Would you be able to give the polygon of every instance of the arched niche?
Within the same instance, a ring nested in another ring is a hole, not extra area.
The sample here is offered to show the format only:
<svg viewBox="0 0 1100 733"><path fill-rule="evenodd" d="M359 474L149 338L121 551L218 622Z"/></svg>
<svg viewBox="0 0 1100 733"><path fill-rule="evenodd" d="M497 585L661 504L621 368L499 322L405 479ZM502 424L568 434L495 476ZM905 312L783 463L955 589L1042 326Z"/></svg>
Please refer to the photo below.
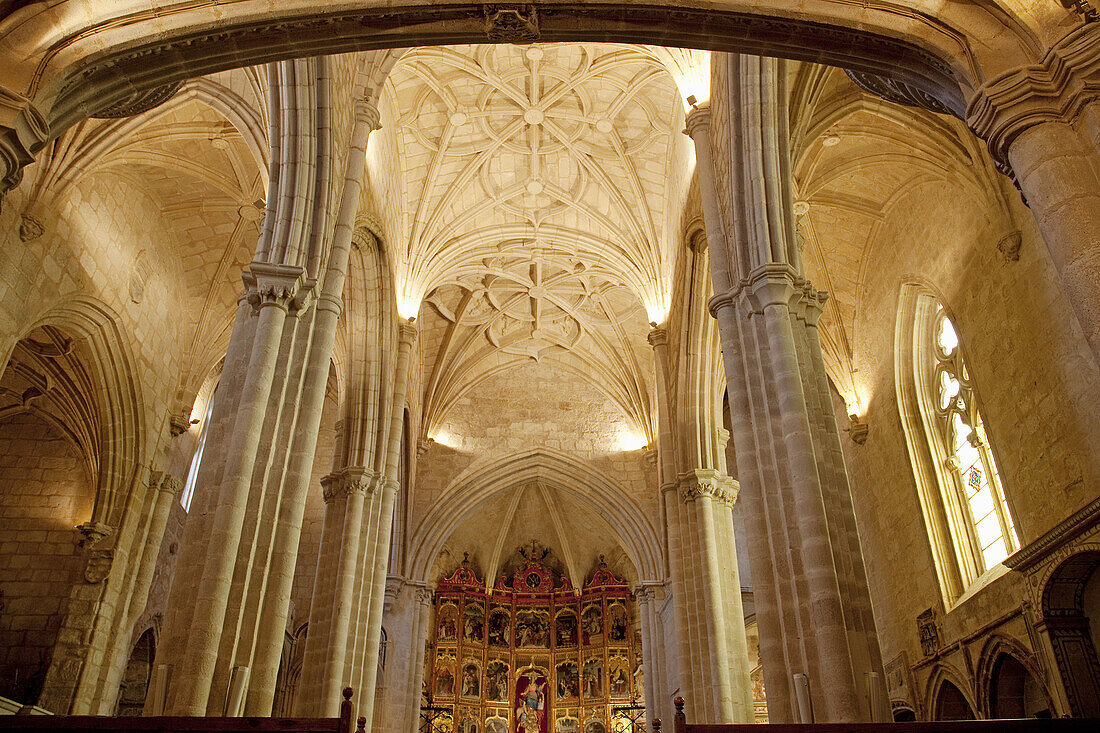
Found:
<svg viewBox="0 0 1100 733"><path fill-rule="evenodd" d="M141 634L134 646L126 666L120 686L117 715L122 716L138 716L142 713L149 688L156 645L154 630L151 626Z"/></svg>
<svg viewBox="0 0 1100 733"><path fill-rule="evenodd" d="M967 699L958 686L949 680L943 679L940 683L932 705L932 720L939 721L966 720L972 720L976 719L973 709Z"/></svg>
<svg viewBox="0 0 1100 733"><path fill-rule="evenodd" d="M1043 588L1041 598L1041 611L1055 661L1070 707L1071 714L1076 717L1100 717L1100 661L1097 648L1100 631L1100 555L1099 549L1091 549L1071 556L1058 565L1050 575Z"/></svg>
<svg viewBox="0 0 1100 733"><path fill-rule="evenodd" d="M991 677L989 683L989 717L996 719L1045 718L1051 717L1051 707L1043 686L1015 656L1003 652L998 654L992 665Z"/></svg>

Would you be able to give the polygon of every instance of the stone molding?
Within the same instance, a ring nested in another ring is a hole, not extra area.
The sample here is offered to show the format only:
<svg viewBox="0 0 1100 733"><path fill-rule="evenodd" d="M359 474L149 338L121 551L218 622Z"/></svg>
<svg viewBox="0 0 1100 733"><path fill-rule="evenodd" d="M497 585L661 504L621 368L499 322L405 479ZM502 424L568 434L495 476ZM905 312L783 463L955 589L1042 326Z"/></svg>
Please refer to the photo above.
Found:
<svg viewBox="0 0 1100 733"><path fill-rule="evenodd" d="M986 141L990 153L1001 172L1009 172L1008 151L1016 138L1029 128L1047 122L1072 123L1087 104L1100 98L1100 24L1087 24L1071 31L1050 49L1039 63L1011 70L990 80L975 93L967 107L966 120L971 129Z"/></svg>
<svg viewBox="0 0 1100 733"><path fill-rule="evenodd" d="M46 119L27 98L4 87L0 87L0 177L0 195L18 185L23 175L23 168L34 160L34 156L45 144L49 137L50 130Z"/></svg>
<svg viewBox="0 0 1100 733"><path fill-rule="evenodd" d="M346 497L354 495L363 496L372 495L380 484L381 477L378 473L366 468L346 468L338 472L327 475L321 479L323 501L327 505L339 497Z"/></svg>
<svg viewBox="0 0 1100 733"><path fill-rule="evenodd" d="M273 306L289 312L292 308L299 311L304 305L303 299L308 297L309 286L305 279L305 269L295 265L274 264L263 262L253 262L242 276L245 286L248 291L248 300L256 311L264 307Z"/></svg>
<svg viewBox="0 0 1100 733"><path fill-rule="evenodd" d="M1025 572L1035 567L1059 549L1100 524L1100 498L1096 498L1035 540L1017 551L1004 560L1005 566L1020 572Z"/></svg>
<svg viewBox="0 0 1100 733"><path fill-rule="evenodd" d="M716 469L695 469L679 475L679 488L681 501L686 503L693 502L699 498L709 498L724 506L732 506L736 501L739 490L739 484L731 477L723 474Z"/></svg>

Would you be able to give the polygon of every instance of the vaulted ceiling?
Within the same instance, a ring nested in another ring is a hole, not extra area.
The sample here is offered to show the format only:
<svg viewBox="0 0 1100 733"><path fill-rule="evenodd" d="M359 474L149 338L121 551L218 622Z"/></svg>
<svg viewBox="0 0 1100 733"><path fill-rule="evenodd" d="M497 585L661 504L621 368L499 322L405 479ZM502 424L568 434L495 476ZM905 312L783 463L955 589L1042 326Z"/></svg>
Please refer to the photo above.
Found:
<svg viewBox="0 0 1100 733"><path fill-rule="evenodd" d="M405 248L398 258L398 298L425 302L420 311L424 354L426 421L479 381L521 359L553 359L593 380L635 418L646 421L652 396L652 363L645 337L651 321L664 321L682 214L673 204L687 188L690 142L682 134L683 104L672 75L650 50L630 46L573 44L423 48L408 52L395 67L386 86L398 110L398 157L403 167L402 228Z"/></svg>

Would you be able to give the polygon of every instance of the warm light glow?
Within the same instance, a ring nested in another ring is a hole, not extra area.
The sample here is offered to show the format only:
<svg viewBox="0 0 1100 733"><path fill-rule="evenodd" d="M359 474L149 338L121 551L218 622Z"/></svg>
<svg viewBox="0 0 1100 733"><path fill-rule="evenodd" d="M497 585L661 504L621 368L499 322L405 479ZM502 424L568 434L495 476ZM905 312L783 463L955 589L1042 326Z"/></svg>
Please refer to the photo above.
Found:
<svg viewBox="0 0 1100 733"><path fill-rule="evenodd" d="M864 406L858 395L854 392L846 392L842 395L846 406L846 411L849 417L856 418L862 417L864 412Z"/></svg>
<svg viewBox="0 0 1100 733"><path fill-rule="evenodd" d="M644 448L648 443L647 439L643 436L629 429L624 428L620 433L618 438L619 444L619 448L624 451L632 451Z"/></svg>
<svg viewBox="0 0 1100 733"><path fill-rule="evenodd" d="M397 309L399 314L402 318L407 320L416 318L419 312L421 302L420 298L405 294L397 296Z"/></svg>
<svg viewBox="0 0 1100 733"><path fill-rule="evenodd" d="M652 48L655 56L668 70L673 77L687 108L708 102L710 97L710 76L711 60L709 51L692 49L666 48ZM694 102L689 102L688 97L694 97Z"/></svg>
<svg viewBox="0 0 1100 733"><path fill-rule="evenodd" d="M445 429L440 429L435 435L430 438L432 442L449 447L456 447L459 441Z"/></svg>
<svg viewBox="0 0 1100 733"><path fill-rule="evenodd" d="M664 305L654 304L647 304L646 309L649 323L655 327L663 324L667 316L667 309Z"/></svg>

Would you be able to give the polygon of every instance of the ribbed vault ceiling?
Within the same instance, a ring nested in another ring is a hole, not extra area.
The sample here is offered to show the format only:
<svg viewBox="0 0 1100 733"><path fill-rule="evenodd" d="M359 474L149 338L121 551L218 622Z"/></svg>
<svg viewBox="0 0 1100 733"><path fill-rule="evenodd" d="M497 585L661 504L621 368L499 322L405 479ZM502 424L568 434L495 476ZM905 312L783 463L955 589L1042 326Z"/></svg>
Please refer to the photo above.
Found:
<svg viewBox="0 0 1100 733"><path fill-rule="evenodd" d="M482 378L518 360L555 358L590 377L635 417L649 412L652 370L646 336L650 320L663 320L679 231L679 211L672 217L669 202L690 172L681 151L690 144L681 134L683 105L672 75L650 50L626 45L514 45L421 48L408 52L394 68L386 85L399 110L398 141L403 168L402 225L408 245L397 257L399 299L425 302L420 311L425 343L427 421Z"/></svg>

